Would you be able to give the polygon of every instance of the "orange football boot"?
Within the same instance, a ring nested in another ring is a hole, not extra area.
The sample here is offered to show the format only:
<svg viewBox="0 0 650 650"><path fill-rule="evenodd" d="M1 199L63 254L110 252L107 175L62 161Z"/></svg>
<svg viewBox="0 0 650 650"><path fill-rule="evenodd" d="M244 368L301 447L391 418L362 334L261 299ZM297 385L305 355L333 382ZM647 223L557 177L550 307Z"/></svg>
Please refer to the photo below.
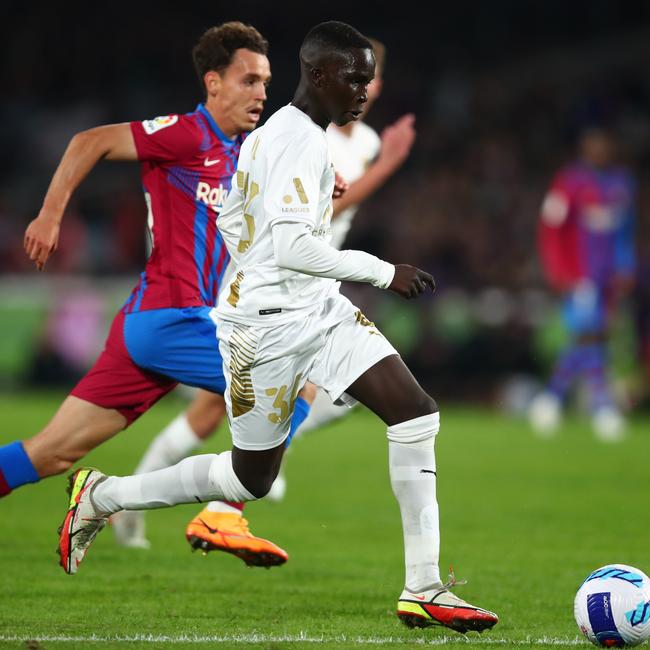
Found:
<svg viewBox="0 0 650 650"><path fill-rule="evenodd" d="M247 520L240 513L226 512L214 512L204 509L189 524L186 530L186 538L193 549L206 552L216 550L233 554L241 559L249 566L269 567L284 564L288 559L288 554L281 548L268 540L254 536L250 533Z"/></svg>

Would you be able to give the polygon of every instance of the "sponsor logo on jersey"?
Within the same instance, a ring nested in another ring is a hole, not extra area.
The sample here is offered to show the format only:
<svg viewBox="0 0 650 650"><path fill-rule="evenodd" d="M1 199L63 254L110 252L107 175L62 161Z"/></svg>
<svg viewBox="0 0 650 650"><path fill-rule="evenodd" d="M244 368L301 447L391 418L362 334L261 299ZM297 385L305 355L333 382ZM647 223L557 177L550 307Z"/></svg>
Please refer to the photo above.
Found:
<svg viewBox="0 0 650 650"><path fill-rule="evenodd" d="M178 121L178 115L168 115L166 116L159 116L150 120L146 120L142 122L143 127L146 133L150 135L164 128L166 128L174 124Z"/></svg>
<svg viewBox="0 0 650 650"><path fill-rule="evenodd" d="M332 229L329 225L322 225L317 228L312 228L312 235L316 237L321 239L329 237L331 235Z"/></svg>
<svg viewBox="0 0 650 650"><path fill-rule="evenodd" d="M281 213L309 213L311 208L307 207L294 207L292 208L282 207L281 211L283 212Z"/></svg>
<svg viewBox="0 0 650 650"><path fill-rule="evenodd" d="M196 200L202 202L212 208L214 212L218 213L221 209L228 195L229 191L220 183L218 187L212 187L206 182L202 181L197 184Z"/></svg>

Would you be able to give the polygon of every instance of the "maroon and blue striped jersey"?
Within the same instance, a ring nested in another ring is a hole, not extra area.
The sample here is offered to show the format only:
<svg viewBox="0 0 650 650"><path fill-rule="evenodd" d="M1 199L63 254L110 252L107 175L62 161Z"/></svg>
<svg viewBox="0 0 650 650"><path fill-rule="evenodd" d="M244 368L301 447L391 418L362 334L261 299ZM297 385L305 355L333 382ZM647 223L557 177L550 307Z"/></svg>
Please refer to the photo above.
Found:
<svg viewBox="0 0 650 650"><path fill-rule="evenodd" d="M634 179L629 172L622 168L597 169L582 163L576 163L560 171L553 181L542 208L539 231L540 252L545 273L550 283L558 289L569 289L581 280L590 280L598 287L605 287L617 276L633 276L635 268L634 234L636 189Z"/></svg>
<svg viewBox="0 0 650 650"><path fill-rule="evenodd" d="M141 166L142 181L149 214L149 227L152 240L152 251L137 286L124 307L127 312L175 307L214 306L229 257L216 224L218 214L229 191L244 134L232 139L225 136L204 105L200 104L194 112L183 115L169 115L130 124Z"/></svg>

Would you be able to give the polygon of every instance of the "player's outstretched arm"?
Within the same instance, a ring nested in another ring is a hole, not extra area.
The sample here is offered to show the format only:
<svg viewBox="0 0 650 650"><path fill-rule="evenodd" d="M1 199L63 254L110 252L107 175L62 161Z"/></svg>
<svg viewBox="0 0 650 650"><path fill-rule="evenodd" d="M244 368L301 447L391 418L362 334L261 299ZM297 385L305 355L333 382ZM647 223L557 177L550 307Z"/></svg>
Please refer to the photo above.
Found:
<svg viewBox="0 0 650 650"><path fill-rule="evenodd" d="M353 205L357 205L366 199L379 189L404 163L410 152L414 142L416 133L414 128L415 116L407 113L391 125L385 128L381 135L381 146L379 155L360 178L350 184L346 192L341 196L333 201L334 218L342 211Z"/></svg>
<svg viewBox="0 0 650 650"><path fill-rule="evenodd" d="M311 228L308 224L292 222L281 222L273 225L272 230L275 263L280 267L316 276L342 280L366 282L383 289L389 289L406 298L414 298L428 288L435 290L434 279L427 273L409 265L393 265L363 251L351 250L340 251L312 235Z"/></svg>
<svg viewBox="0 0 650 650"><path fill-rule="evenodd" d="M38 215L27 227L24 238L24 249L39 271L43 269L48 258L57 248L61 221L66 207L73 192L98 161L103 158L114 160L137 160L137 152L129 123L97 127L77 134L70 141L53 177Z"/></svg>

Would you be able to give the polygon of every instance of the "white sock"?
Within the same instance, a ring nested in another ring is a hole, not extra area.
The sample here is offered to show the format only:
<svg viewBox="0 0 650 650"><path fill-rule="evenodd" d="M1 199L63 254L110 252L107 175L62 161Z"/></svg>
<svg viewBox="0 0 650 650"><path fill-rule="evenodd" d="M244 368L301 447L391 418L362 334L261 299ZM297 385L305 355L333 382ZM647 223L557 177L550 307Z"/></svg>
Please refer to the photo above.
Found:
<svg viewBox="0 0 650 650"><path fill-rule="evenodd" d="M311 405L309 413L307 417L298 429L294 437L296 438L309 431L315 429L344 416L350 412L350 408L344 405L340 406L334 404L327 393L323 389L318 388L314 401Z"/></svg>
<svg viewBox="0 0 650 650"><path fill-rule="evenodd" d="M439 428L439 414L435 413L389 427L387 433L389 441L389 463L392 488L400 507L403 527L406 575L405 584L409 591L418 593L441 585L439 569L439 515L436 497L436 468L434 447L435 437Z"/></svg>
<svg viewBox="0 0 650 650"><path fill-rule="evenodd" d="M249 501L256 499L240 482L233 469L230 450L219 454L198 455L187 458L174 466L148 473L124 477L109 477L98 484L91 494L92 503L105 516L121 510L145 510L172 506L177 504L203 502L214 500L223 500L235 502Z"/></svg>
<svg viewBox="0 0 650 650"><path fill-rule="evenodd" d="M207 504L205 509L211 512L230 513L242 515L242 511L222 501L212 501Z"/></svg>
<svg viewBox="0 0 650 650"><path fill-rule="evenodd" d="M189 455L203 443L197 436L190 426L185 412L176 417L166 428L162 430L150 444L136 469L134 473L139 474L150 472L174 465Z"/></svg>

